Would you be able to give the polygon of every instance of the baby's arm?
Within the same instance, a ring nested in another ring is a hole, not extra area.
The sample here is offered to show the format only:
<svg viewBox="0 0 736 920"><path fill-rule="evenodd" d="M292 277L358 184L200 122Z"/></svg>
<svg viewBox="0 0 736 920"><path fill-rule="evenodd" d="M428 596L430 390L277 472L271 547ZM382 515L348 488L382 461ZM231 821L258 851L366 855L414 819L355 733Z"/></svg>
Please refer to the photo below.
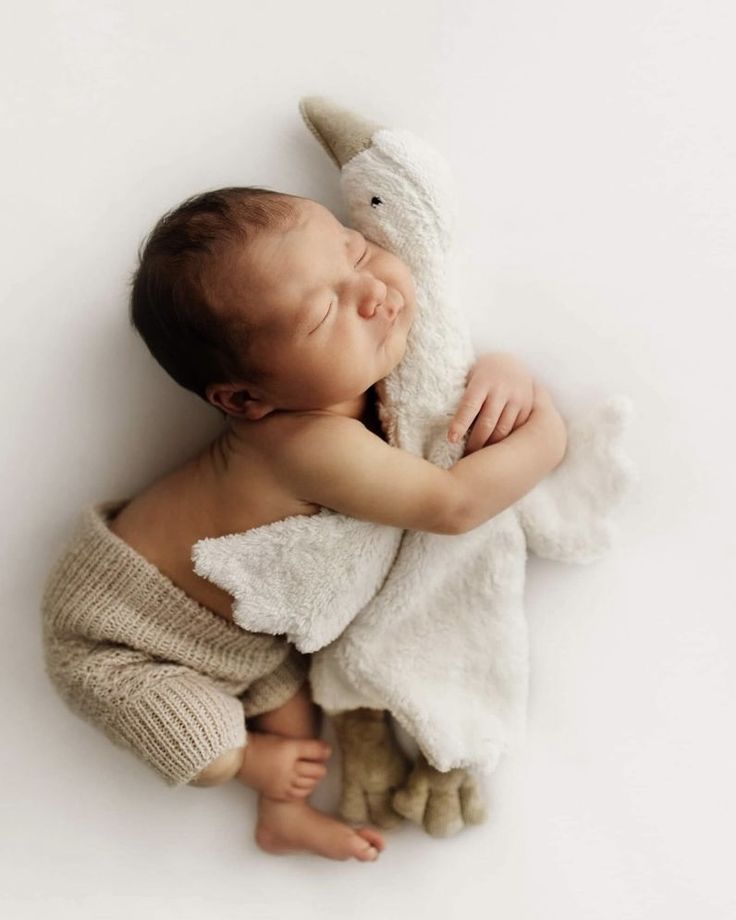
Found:
<svg viewBox="0 0 736 920"><path fill-rule="evenodd" d="M279 471L287 488L298 498L357 518L402 528L444 534L458 534L472 529L516 502L561 462L566 448L565 426L544 387L536 387L534 410L526 423L501 442L486 447L460 459L449 471L406 451L389 446L357 420L336 416L310 416L294 433L279 461Z"/></svg>

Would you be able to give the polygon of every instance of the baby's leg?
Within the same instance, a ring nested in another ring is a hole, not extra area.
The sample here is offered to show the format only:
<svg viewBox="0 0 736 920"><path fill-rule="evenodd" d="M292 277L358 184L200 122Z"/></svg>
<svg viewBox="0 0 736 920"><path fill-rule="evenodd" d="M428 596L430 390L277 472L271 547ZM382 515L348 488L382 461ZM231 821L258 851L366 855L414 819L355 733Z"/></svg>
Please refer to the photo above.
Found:
<svg viewBox="0 0 736 920"><path fill-rule="evenodd" d="M342 860L353 858L363 861L374 861L385 845L382 836L374 829L367 827L353 828L318 811L308 804L307 797L298 801L281 801L260 794L258 805L258 821L255 833L256 842L265 851L276 854L303 851L309 851L334 859ZM312 701L309 685L306 681L296 695L280 708L249 720L259 732L265 732L285 738L306 739L319 737L320 713Z"/></svg>
<svg viewBox="0 0 736 920"><path fill-rule="evenodd" d="M321 711L313 702L311 696L311 689L307 680L302 685L295 695L277 709L247 719L248 725L259 731L294 738L313 738L319 736L321 725Z"/></svg>
<svg viewBox="0 0 736 920"><path fill-rule="evenodd" d="M305 681L297 693L277 709L247 718L248 738L236 778L268 798L285 801L307 798L327 773L326 762L331 753L330 746L319 738L320 724L320 712L311 700L309 684Z"/></svg>
<svg viewBox="0 0 736 920"><path fill-rule="evenodd" d="M308 684L305 682L295 695L277 709L247 719L248 737L244 746L224 752L197 775L189 784L197 787L218 785L235 779L273 798L281 799L307 796L327 771L325 763L330 754L329 745L319 739L319 712L312 702Z"/></svg>

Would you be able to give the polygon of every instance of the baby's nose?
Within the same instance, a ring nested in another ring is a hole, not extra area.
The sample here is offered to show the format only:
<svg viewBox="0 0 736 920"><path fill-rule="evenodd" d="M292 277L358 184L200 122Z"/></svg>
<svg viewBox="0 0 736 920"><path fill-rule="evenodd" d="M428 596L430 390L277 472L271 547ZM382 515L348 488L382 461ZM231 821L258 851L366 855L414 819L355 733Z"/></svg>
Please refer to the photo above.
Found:
<svg viewBox="0 0 736 920"><path fill-rule="evenodd" d="M371 283L362 293L360 303L360 313L367 318L372 317L382 304L386 301L388 290L385 283L373 278Z"/></svg>

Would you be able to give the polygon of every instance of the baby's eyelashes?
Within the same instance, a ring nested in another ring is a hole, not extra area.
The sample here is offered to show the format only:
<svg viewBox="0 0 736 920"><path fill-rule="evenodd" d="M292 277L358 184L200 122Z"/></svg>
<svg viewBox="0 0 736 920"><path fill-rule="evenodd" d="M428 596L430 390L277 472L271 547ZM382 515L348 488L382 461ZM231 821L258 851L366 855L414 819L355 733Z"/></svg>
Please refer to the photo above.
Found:
<svg viewBox="0 0 736 920"><path fill-rule="evenodd" d="M363 262L367 255L369 250L369 246L368 241L364 241L364 247L361 255L358 261L355 266L356 268Z"/></svg>

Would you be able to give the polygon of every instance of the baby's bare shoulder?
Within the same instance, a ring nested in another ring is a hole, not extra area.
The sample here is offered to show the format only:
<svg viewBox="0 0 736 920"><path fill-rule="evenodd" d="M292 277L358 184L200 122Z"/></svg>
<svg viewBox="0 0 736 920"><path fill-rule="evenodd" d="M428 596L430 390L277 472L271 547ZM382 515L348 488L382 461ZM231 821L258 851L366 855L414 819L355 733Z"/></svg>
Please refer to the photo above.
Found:
<svg viewBox="0 0 736 920"><path fill-rule="evenodd" d="M439 533L455 533L455 510L459 503L459 480L448 472L422 458L388 444L357 418L327 414L301 419L290 432L288 449L284 450L278 462L283 484L299 499L357 518L407 529L416 529Z"/></svg>
<svg viewBox="0 0 736 920"><path fill-rule="evenodd" d="M283 431L279 446L288 452L293 459L297 460L307 453L311 454L311 446L317 441L321 444L326 452L337 448L358 449L362 439L375 437L359 419L325 412L326 413L314 412L301 414L290 421Z"/></svg>
<svg viewBox="0 0 736 920"><path fill-rule="evenodd" d="M328 469L333 458L338 458L347 476L354 468L352 460L358 460L365 449L365 441L377 439L359 419L326 412L314 412L295 414L263 448L270 454L273 468L282 473L284 485L292 485L295 480L299 483L312 472L319 476L319 469Z"/></svg>

